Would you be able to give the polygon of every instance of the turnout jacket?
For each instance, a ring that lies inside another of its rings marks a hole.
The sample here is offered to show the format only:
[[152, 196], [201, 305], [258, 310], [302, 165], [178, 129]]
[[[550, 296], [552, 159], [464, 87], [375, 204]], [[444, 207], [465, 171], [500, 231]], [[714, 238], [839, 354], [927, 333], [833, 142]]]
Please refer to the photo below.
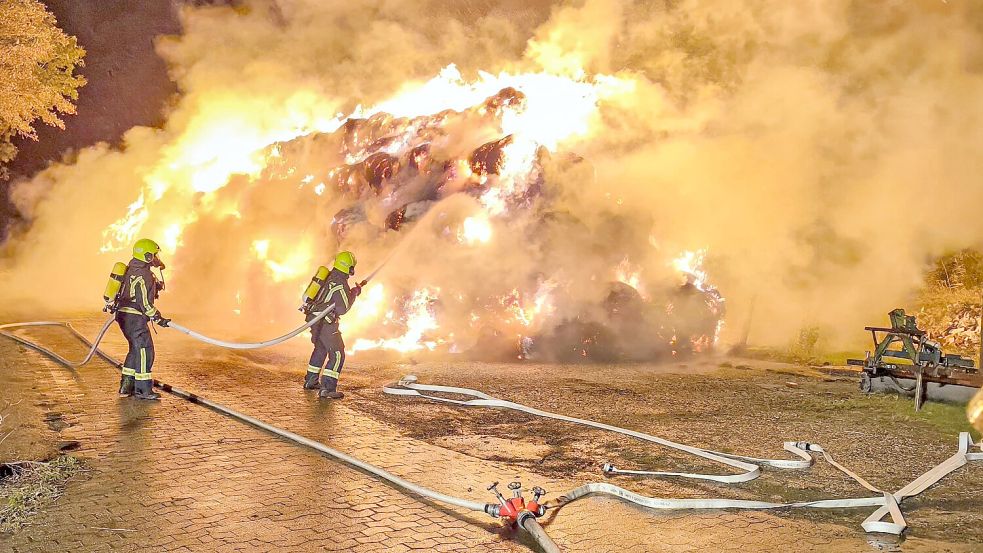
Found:
[[159, 312], [154, 305], [154, 301], [158, 295], [160, 287], [158, 282], [151, 270], [151, 264], [135, 259], [130, 260], [123, 278], [122, 288], [118, 312], [146, 316], [149, 320], [159, 316]]
[[307, 320], [309, 320], [333, 303], [334, 307], [333, 312], [321, 320], [322, 329], [337, 332], [339, 318], [349, 310], [355, 298], [354, 294], [348, 283], [349, 275], [333, 267], [316, 297], [311, 308], [311, 314]]

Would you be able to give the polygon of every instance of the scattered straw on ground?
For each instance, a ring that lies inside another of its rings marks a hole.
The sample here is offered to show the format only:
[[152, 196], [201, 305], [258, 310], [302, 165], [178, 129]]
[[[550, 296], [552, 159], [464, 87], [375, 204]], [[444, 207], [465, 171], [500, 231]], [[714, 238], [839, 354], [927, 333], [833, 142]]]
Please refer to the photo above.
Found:
[[30, 517], [38, 513], [43, 507], [59, 497], [62, 493], [68, 480], [83, 468], [80, 460], [71, 456], [60, 456], [49, 462], [24, 461], [0, 465], [6, 477], [0, 480], [0, 533], [12, 533], [29, 522]]

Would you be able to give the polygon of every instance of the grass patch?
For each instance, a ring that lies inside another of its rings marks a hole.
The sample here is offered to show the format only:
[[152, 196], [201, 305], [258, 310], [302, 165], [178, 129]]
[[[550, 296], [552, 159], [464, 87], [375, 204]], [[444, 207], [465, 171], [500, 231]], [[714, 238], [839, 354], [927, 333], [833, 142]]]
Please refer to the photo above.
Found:
[[0, 483], [0, 533], [12, 533], [26, 524], [31, 516], [35, 515], [47, 504], [59, 497], [62, 493], [68, 480], [82, 469], [82, 462], [74, 456], [60, 456], [48, 462], [25, 462], [0, 465], [7, 475]]
[[791, 348], [755, 347], [749, 347], [744, 351], [743, 356], [752, 359], [772, 361], [811, 366], [843, 366], [847, 365], [846, 359], [865, 359], [865, 350], [823, 352], [823, 351], [808, 352]]
[[961, 432], [969, 431], [974, 440], [979, 439], [980, 434], [973, 429], [967, 420], [965, 412], [965, 405], [930, 401], [925, 403], [920, 411], [914, 411], [914, 399], [893, 394], [886, 393], [847, 399], [835, 403], [837, 410], [866, 410], [869, 423], [875, 421], [880, 424], [900, 424], [920, 423], [933, 427], [942, 434], [954, 438]]

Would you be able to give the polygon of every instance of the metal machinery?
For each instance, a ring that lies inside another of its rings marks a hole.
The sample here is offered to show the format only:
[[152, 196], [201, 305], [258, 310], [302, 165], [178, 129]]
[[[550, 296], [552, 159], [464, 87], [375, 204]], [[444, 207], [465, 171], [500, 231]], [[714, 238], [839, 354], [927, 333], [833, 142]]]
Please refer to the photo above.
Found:
[[[915, 317], [906, 315], [904, 310], [899, 308], [889, 312], [891, 328], [865, 327], [873, 335], [874, 353], [868, 351], [864, 360], [849, 359], [848, 364], [862, 367], [860, 386], [863, 392], [868, 393], [872, 390], [872, 378], [888, 377], [904, 392], [914, 392], [916, 409], [919, 410], [924, 402], [928, 383], [933, 382], [941, 386], [954, 385], [980, 388], [983, 384], [983, 378], [973, 360], [959, 355], [943, 353], [939, 343], [929, 339], [926, 332], [917, 328]], [[898, 384], [897, 379], [914, 379], [914, 388], [905, 388]], [[896, 344], [900, 345], [900, 349], [891, 347]]]

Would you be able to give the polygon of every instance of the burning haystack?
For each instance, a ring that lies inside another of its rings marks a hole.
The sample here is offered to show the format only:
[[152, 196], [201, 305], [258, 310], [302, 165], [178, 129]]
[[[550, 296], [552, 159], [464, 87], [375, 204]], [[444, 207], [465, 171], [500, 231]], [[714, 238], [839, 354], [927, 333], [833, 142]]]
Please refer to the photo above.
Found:
[[[311, 134], [271, 146], [269, 163], [259, 177], [286, 188], [309, 189], [317, 196], [331, 197], [330, 233], [337, 244], [378, 240], [390, 233], [409, 234], [416, 225], [426, 225], [441, 238], [441, 247], [465, 250], [488, 247], [502, 229], [522, 229], [524, 250], [548, 251], [557, 236], [586, 223], [559, 209], [556, 190], [545, 177], [556, 166], [589, 170], [588, 162], [579, 156], [525, 137], [520, 129], [509, 129], [508, 120], [522, 119], [530, 108], [527, 94], [509, 85], [471, 107], [412, 117], [400, 117], [384, 112], [347, 120], [335, 132]], [[352, 344], [353, 352], [375, 349], [468, 352], [480, 358], [591, 360], [645, 359], [710, 350], [717, 339], [723, 315], [723, 299], [702, 270], [704, 252], [685, 252], [671, 263], [677, 283], [645, 283], [621, 249], [612, 248], [609, 274], [590, 276], [596, 283], [587, 298], [570, 289], [572, 281], [545, 269], [542, 259], [522, 258], [506, 262], [527, 264], [512, 277], [503, 274], [504, 289], [477, 290], [440, 275], [419, 278], [401, 286], [382, 286], [370, 289], [359, 312], [373, 313], [376, 324], [359, 323], [363, 337]], [[612, 214], [607, 224], [631, 227], [632, 223]], [[465, 215], [449, 207], [466, 200], [469, 207]]]

